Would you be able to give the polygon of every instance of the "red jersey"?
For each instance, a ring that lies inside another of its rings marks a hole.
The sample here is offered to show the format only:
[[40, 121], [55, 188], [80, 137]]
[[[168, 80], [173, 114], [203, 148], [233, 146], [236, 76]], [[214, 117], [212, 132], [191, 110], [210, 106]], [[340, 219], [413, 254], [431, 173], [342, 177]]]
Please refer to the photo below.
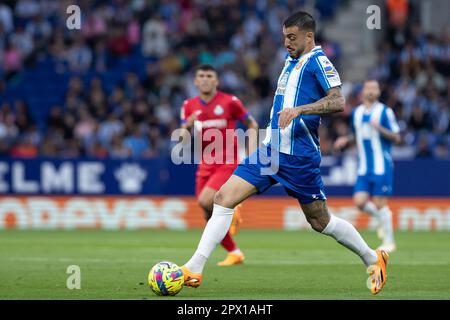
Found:
[[[235, 96], [218, 91], [210, 102], [206, 103], [198, 96], [184, 101], [181, 110], [181, 120], [184, 124], [190, 116], [195, 112], [200, 111], [194, 124], [194, 131], [197, 139], [201, 137], [201, 150], [202, 154], [201, 161], [201, 165], [212, 164], [227, 164], [226, 160], [232, 160], [233, 164], [237, 164], [238, 158], [237, 141], [236, 137], [230, 139], [230, 132], [234, 132], [237, 120], [243, 121], [248, 117], [248, 113], [240, 100]], [[214, 142], [219, 138], [223, 141]]]

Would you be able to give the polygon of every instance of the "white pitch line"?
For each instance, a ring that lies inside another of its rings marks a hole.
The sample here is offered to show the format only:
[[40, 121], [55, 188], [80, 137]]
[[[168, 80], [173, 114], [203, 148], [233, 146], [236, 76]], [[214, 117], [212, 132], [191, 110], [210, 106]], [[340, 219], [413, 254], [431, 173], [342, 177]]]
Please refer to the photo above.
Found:
[[[112, 259], [90, 258], [78, 258], [62, 257], [58, 258], [38, 257], [8, 257], [6, 258], [1, 258], [0, 261], [17, 261], [40, 262], [47, 262], [54, 261], [58, 262], [97, 263], [150, 263], [153, 261], [162, 260], [164, 259]], [[326, 260], [322, 261], [314, 261], [314, 262], [306, 260], [278, 260], [246, 260], [245, 264], [250, 265], [300, 265], [304, 266], [325, 265], [360, 265], [361, 263], [357, 261], [342, 261], [334, 262]], [[426, 262], [409, 261], [409, 262], [402, 261], [393, 263], [390, 265], [413, 266], [450, 266], [450, 262], [443, 261], [435, 262], [432, 261]]]

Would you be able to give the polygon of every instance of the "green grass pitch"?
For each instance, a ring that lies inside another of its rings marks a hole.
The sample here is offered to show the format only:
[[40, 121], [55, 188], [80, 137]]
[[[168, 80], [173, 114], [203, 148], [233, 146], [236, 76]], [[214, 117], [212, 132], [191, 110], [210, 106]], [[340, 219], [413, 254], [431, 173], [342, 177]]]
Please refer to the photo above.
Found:
[[[158, 230], [136, 231], [18, 231], [0, 231], [0, 299], [450, 299], [450, 232], [397, 232], [398, 251], [391, 254], [388, 269], [388, 281], [383, 291], [378, 296], [372, 296], [366, 286], [367, 273], [358, 257], [338, 244], [331, 238], [312, 232], [241, 230], [237, 237], [239, 245], [246, 255], [245, 264], [232, 267], [217, 267], [216, 263], [225, 256], [225, 251], [218, 247], [205, 268], [203, 285], [197, 289], [185, 287], [176, 297], [156, 297], [147, 286], [147, 276], [152, 265], [159, 261], [170, 260], [181, 265], [191, 256], [200, 238], [201, 230], [179, 231]], [[66, 289], [66, 270], [69, 265], [78, 265], [81, 270], [81, 290]], [[362, 232], [363, 236], [372, 247], [379, 243], [373, 232]]]

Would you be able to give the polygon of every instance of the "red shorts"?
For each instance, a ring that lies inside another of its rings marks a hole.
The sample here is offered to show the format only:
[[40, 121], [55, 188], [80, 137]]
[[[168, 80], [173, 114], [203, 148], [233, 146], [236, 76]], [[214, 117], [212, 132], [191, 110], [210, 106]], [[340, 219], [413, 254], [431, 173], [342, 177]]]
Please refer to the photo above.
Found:
[[226, 182], [233, 173], [237, 166], [237, 164], [224, 164], [222, 165], [199, 165], [198, 169], [196, 173], [196, 196], [198, 197], [204, 187], [209, 187], [213, 189], [218, 191], [222, 185]]

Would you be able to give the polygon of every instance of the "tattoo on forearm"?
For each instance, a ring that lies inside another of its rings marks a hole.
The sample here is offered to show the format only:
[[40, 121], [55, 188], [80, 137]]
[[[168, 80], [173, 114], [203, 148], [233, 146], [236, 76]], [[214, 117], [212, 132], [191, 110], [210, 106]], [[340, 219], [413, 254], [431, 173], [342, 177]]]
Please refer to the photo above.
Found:
[[328, 95], [317, 101], [313, 103], [307, 105], [301, 106], [301, 114], [325, 114], [339, 112], [343, 111], [345, 100], [339, 88], [332, 88], [328, 93]]

